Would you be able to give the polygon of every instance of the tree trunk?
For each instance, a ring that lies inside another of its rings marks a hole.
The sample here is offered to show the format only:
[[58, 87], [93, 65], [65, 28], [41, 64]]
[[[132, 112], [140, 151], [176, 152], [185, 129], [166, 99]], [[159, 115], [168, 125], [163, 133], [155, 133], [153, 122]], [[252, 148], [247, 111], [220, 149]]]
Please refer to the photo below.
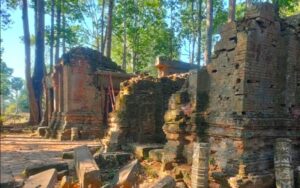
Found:
[[44, 0], [38, 0], [37, 3], [37, 29], [36, 42], [35, 59], [35, 63], [33, 77], [33, 85], [35, 96], [36, 103], [38, 108], [38, 113], [37, 111], [38, 117], [38, 122], [42, 121], [41, 120], [42, 106], [41, 104], [42, 100], [43, 88], [44, 68], [45, 64], [44, 63]]
[[112, 17], [114, 2], [114, 0], [109, 0], [109, 7], [108, 16], [107, 35], [107, 44], [106, 51], [106, 55], [109, 59], [111, 56], [111, 51], [112, 35]]
[[62, 54], [65, 54], [66, 50], [66, 34], [65, 36], [66, 30], [66, 24], [65, 9], [65, 0], [62, 0]]
[[[40, 126], [48, 126], [49, 118], [48, 120], [49, 107], [50, 103], [49, 105], [49, 93], [47, 81], [47, 76], [44, 76], [43, 82], [44, 94], [44, 104], [45, 102], [44, 109], [45, 107], [43, 114], [42, 120], [40, 124]], [[44, 75], [47, 75], [46, 70], [46, 66], [44, 69]]]
[[101, 20], [101, 53], [104, 54], [105, 43], [104, 36], [104, 27], [105, 29], [104, 20], [105, 4], [105, 0], [102, 0]]
[[200, 67], [201, 55], [201, 31], [202, 15], [202, 0], [198, 0], [198, 28], [197, 26], [198, 34], [198, 42], [197, 46], [198, 44], [197, 51], [197, 63], [198, 67]]
[[126, 7], [126, 1], [124, 4], [124, 18], [123, 22], [124, 26], [123, 24], [124, 29], [123, 38], [124, 42], [123, 40], [123, 57], [122, 68], [125, 72], [126, 70], [126, 64], [127, 48], [127, 31], [126, 33], [127, 25], [126, 20], [127, 18], [126, 13], [127, 15], [126, 9], [127, 5]]
[[206, 25], [207, 29], [206, 33], [207, 35], [206, 44], [205, 57], [205, 63], [208, 64], [210, 63], [211, 59], [211, 55], [212, 39], [212, 30], [213, 22], [212, 24], [213, 18], [213, 7], [212, 0], [207, 0], [207, 12]]
[[38, 109], [35, 98], [32, 82], [31, 75], [31, 65], [30, 38], [29, 26], [28, 19], [28, 7], [27, 0], [23, 0], [22, 12], [23, 28], [24, 36], [25, 56], [25, 68], [26, 86], [28, 91], [29, 107], [30, 113], [29, 124], [38, 124]]
[[55, 17], [54, 12], [55, 0], [51, 0], [51, 24], [50, 39], [50, 75], [53, 71], [53, 58], [54, 42], [54, 15]]
[[235, 20], [235, 13], [236, 7], [235, 9], [236, 5], [236, 0], [229, 0], [229, 9], [228, 18], [228, 22], [236, 21]]
[[[195, 42], [196, 38], [195, 33], [194, 25], [193, 23], [192, 25], [192, 47], [191, 62], [189, 63], [193, 64], [194, 63], [195, 49], [195, 44], [196, 40]], [[192, 0], [191, 4], [192, 2], [192, 6], [191, 11], [192, 13], [192, 22], [194, 23], [194, 0]]]
[[56, 47], [55, 54], [55, 63], [57, 64], [59, 60], [60, 54], [60, 40], [61, 24], [61, 0], [58, 0], [57, 9], [56, 22], [57, 26], [56, 39], [56, 45], [55, 49]]

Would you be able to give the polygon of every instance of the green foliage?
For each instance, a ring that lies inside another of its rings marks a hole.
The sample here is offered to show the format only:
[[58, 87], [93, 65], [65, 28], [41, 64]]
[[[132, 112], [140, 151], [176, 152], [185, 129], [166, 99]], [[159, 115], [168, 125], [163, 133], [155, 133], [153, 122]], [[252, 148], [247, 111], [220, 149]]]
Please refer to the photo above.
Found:
[[17, 107], [18, 106], [14, 103], [10, 103], [5, 109], [5, 114], [15, 114]]
[[11, 80], [11, 88], [16, 91], [17, 91], [21, 90], [24, 84], [23, 85], [23, 81], [22, 78], [17, 77], [13, 77]]
[[1, 77], [0, 82], [1, 86], [0, 84], [1, 91], [0, 89], [0, 94], [4, 96], [8, 96], [10, 92], [10, 86], [11, 82], [10, 78], [11, 80], [13, 70], [11, 68], [7, 67], [6, 63], [1, 60], [0, 63], [0, 79]]

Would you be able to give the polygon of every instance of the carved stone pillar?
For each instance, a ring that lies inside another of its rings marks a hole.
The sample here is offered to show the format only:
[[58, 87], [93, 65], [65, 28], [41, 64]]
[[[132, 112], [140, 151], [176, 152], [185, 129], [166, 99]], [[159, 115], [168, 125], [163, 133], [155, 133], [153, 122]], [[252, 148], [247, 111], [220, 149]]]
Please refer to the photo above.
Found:
[[194, 188], [208, 188], [208, 180], [209, 160], [209, 152], [210, 150], [209, 143], [197, 143], [195, 142], [193, 146], [193, 159], [192, 166], [191, 183], [191, 187]]
[[276, 186], [278, 188], [294, 188], [294, 174], [292, 164], [292, 155], [291, 140], [286, 138], [278, 138], [280, 139], [276, 139], [275, 150], [274, 164], [275, 168]]

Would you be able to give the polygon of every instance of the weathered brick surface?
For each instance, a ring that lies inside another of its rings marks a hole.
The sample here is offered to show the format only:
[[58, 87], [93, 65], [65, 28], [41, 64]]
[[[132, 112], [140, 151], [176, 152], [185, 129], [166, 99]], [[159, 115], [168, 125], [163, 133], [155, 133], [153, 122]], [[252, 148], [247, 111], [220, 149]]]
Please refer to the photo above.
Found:
[[173, 93], [181, 88], [187, 76], [185, 75], [174, 76], [159, 78], [159, 79], [147, 76], [136, 77], [122, 83], [120, 93], [117, 98], [116, 103], [116, 110], [109, 114], [108, 125], [109, 126], [106, 137], [102, 140], [106, 147], [106, 151], [115, 151], [119, 149], [123, 146], [129, 143], [160, 143], [165, 141], [164, 135], [162, 129], [164, 114], [168, 107], [168, 101], [172, 93]]
[[119, 83], [131, 77], [125, 73], [113, 62], [98, 52], [87, 48], [78, 47], [70, 50], [68, 53], [64, 54], [59, 64], [55, 66], [55, 70], [52, 76], [54, 95], [54, 111], [52, 114], [47, 137], [56, 137], [62, 140], [67, 140], [71, 139], [71, 128], [73, 127], [78, 128], [79, 134], [79, 139], [88, 139], [101, 137], [104, 133], [104, 123], [106, 110], [109, 109], [108, 94], [107, 89], [109, 85], [109, 74], [111, 76], [115, 94], [119, 91]]
[[[279, 21], [276, 17], [272, 5], [268, 4], [262, 4], [252, 8], [246, 15], [245, 19], [239, 22], [226, 24], [220, 31], [221, 39], [216, 45], [212, 63], [206, 66], [198, 75], [198, 81], [193, 83], [192, 79], [179, 91], [170, 99], [168, 111], [165, 115], [165, 123], [164, 130], [167, 140], [163, 159], [177, 162], [179, 158], [189, 161], [189, 157], [192, 151], [193, 137], [193, 125], [195, 126], [196, 140], [209, 141], [211, 146], [210, 161], [210, 174], [217, 172], [224, 175], [210, 178], [210, 182], [216, 182], [224, 186], [239, 187], [247, 186], [254, 187], [274, 187], [274, 144], [276, 138], [288, 138], [292, 140], [292, 163], [294, 168], [300, 164], [300, 97], [299, 92], [300, 86], [299, 82], [300, 72], [300, 54], [299, 15]], [[191, 102], [191, 109], [192, 113], [183, 115], [187, 108], [183, 108], [192, 100], [194, 95], [197, 102]], [[175, 103], [176, 99], [181, 99], [184, 92], [188, 94], [188, 100]]]

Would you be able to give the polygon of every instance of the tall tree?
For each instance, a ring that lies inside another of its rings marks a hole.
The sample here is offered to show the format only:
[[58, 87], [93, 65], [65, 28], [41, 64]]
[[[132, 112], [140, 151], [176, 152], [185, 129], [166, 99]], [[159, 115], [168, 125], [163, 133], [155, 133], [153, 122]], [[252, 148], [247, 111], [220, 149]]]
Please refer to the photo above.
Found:
[[229, 9], [228, 18], [228, 22], [236, 21], [235, 20], [235, 11], [236, 7], [235, 9], [236, 5], [236, 0], [229, 0]]
[[197, 42], [198, 40], [197, 49], [197, 63], [198, 67], [200, 67], [201, 55], [201, 32], [202, 16], [202, 0], [198, 0], [198, 13], [197, 18], [198, 16], [197, 23], [197, 27], [198, 25], [197, 29], [198, 37]]
[[212, 40], [213, 22], [213, 1], [211, 0], [207, 0], [206, 11], [207, 11], [206, 26], [207, 28], [206, 33], [207, 39], [206, 37], [206, 42], [205, 57], [205, 63], [208, 64], [209, 64], [211, 60], [211, 56]]
[[37, 24], [36, 41], [35, 48], [36, 46], [35, 55], [35, 63], [32, 82], [33, 80], [33, 85], [36, 103], [38, 108], [38, 122], [40, 122], [42, 117], [42, 102], [43, 86], [44, 70], [45, 66], [44, 59], [44, 46], [45, 48], [44, 42], [45, 44], [44, 37], [44, 31], [45, 27], [44, 22], [44, 8], [45, 8], [44, 4], [44, 0], [38, 0], [37, 3], [37, 19], [36, 17]]
[[30, 40], [30, 36], [28, 18], [28, 7], [27, 0], [23, 0], [22, 9], [23, 30], [24, 34], [25, 57], [25, 71], [26, 85], [28, 92], [29, 106], [30, 114], [29, 123], [31, 124], [35, 124], [39, 123], [39, 119], [38, 108], [35, 97], [31, 75], [31, 59]]
[[125, 72], [126, 70], [126, 64], [127, 48], [127, 23], [126, 25], [127, 21], [127, 14], [126, 16], [127, 12], [127, 1], [123, 1], [125, 2], [124, 4], [124, 8], [123, 23], [124, 30], [123, 35], [123, 53], [122, 64], [122, 68]]
[[55, 14], [54, 16], [55, 12], [55, 0], [51, 0], [51, 22], [50, 31], [51, 29], [50, 34], [50, 73], [54, 72], [53, 71], [53, 58], [54, 42], [54, 20]]
[[109, 59], [111, 56], [111, 52], [112, 36], [112, 24], [113, 14], [114, 0], [109, 0], [108, 14], [107, 29], [107, 39], [106, 43], [107, 42], [106, 51], [106, 55]]
[[103, 39], [105, 39], [104, 34], [104, 27], [105, 29], [104, 24], [105, 26], [104, 20], [105, 6], [105, 2], [107, 1], [103, 0], [102, 0], [102, 4], [101, 17], [101, 51], [103, 55], [105, 50], [104, 47], [105, 49], [105, 45], [106, 41]]
[[61, 35], [60, 37], [61, 31], [61, 0], [57, 0], [57, 5], [56, 9], [57, 13], [56, 16], [56, 39], [55, 56], [55, 63], [59, 63], [58, 62], [60, 55], [60, 41]]
[[66, 50], [66, 17], [65, 13], [66, 15], [65, 0], [62, 0], [62, 54], [64, 54]]

